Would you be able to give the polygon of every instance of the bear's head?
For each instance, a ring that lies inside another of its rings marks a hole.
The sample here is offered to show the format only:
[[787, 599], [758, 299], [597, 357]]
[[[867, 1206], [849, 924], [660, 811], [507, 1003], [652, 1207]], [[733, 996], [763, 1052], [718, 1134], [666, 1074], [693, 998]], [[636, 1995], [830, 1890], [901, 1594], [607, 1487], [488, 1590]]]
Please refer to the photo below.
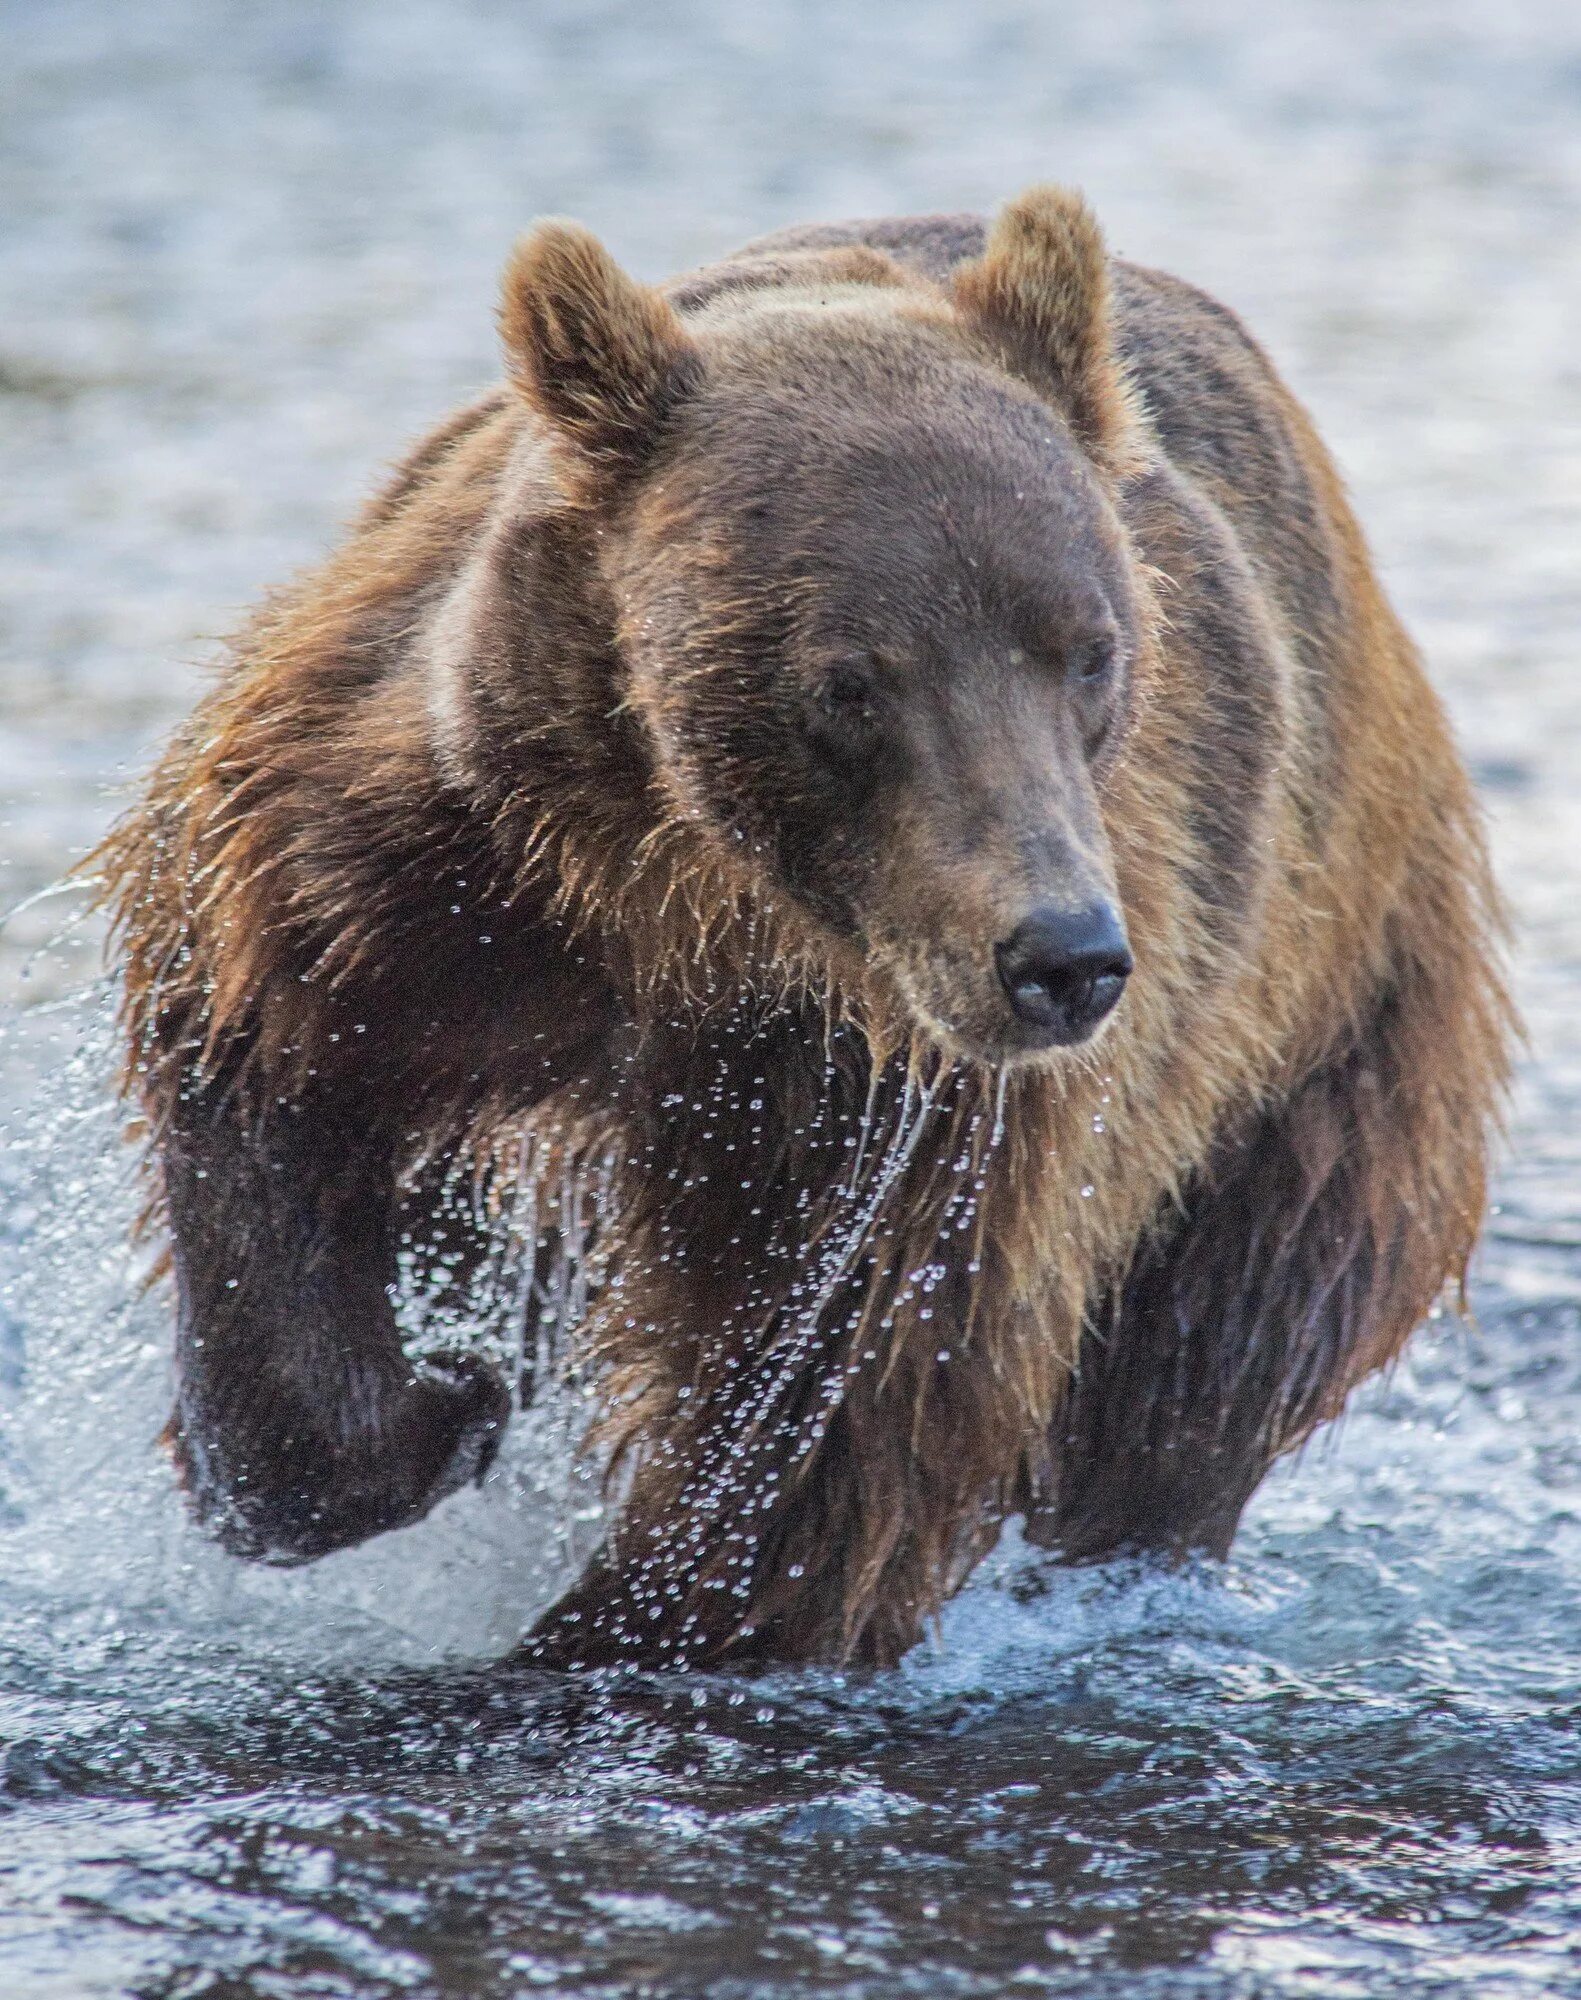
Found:
[[552, 435], [562, 491], [590, 515], [615, 618], [621, 704], [639, 718], [665, 805], [743, 861], [765, 899], [783, 900], [887, 983], [915, 1027], [956, 1055], [998, 1064], [1090, 1039], [1117, 1005], [1132, 967], [1101, 798], [1134, 708], [1144, 628], [1136, 569], [1113, 499], [1134, 447], [1135, 419], [1111, 339], [1107, 258], [1091, 213], [1072, 194], [1035, 188], [999, 215], [980, 259], [935, 287], [867, 248], [807, 252], [744, 268], [685, 310], [626, 276], [586, 231], [548, 223], [521, 245], [507, 274], [502, 324], [513, 377]]

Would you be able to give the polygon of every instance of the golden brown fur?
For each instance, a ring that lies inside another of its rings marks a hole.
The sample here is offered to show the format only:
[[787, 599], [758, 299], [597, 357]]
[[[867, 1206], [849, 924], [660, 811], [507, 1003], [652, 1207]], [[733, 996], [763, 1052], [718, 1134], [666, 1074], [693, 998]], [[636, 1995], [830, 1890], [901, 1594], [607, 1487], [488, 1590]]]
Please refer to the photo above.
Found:
[[[1498, 921], [1473, 801], [1441, 716], [1310, 423], [1233, 319], [1178, 281], [1108, 261], [1089, 211], [1066, 193], [1034, 189], [984, 233], [970, 217], [792, 232], [657, 293], [631, 283], [584, 232], [549, 226], [516, 253], [501, 315], [514, 392], [475, 404], [417, 450], [332, 559], [260, 612], [105, 853], [124, 950], [132, 1085], [149, 1113], [182, 1292], [175, 1450], [201, 1512], [243, 1552], [289, 1561], [410, 1518], [488, 1462], [504, 1399], [473, 1364], [406, 1365], [384, 1302], [395, 1190], [435, 1154], [517, 1159], [523, 1129], [545, 1174], [603, 1161], [615, 1179], [581, 1351], [598, 1378], [623, 1502], [609, 1545], [533, 1640], [540, 1657], [897, 1657], [1016, 1508], [1067, 1553], [1225, 1545], [1256, 1479], [1397, 1352], [1473, 1248], [1510, 1021], [1491, 952]], [[1028, 898], [1113, 895], [1137, 965], [1114, 1019], [1085, 1047], [1039, 1053], [1014, 1043], [992, 957]], [[1018, 607], [977, 582], [982, 551], [1006, 550], [1066, 649], [1103, 618], [1121, 665], [1059, 742], [1022, 648], [995, 637]], [[820, 709], [827, 659], [879, 616], [882, 694], [921, 735], [856, 818], [868, 761], [865, 714]]]

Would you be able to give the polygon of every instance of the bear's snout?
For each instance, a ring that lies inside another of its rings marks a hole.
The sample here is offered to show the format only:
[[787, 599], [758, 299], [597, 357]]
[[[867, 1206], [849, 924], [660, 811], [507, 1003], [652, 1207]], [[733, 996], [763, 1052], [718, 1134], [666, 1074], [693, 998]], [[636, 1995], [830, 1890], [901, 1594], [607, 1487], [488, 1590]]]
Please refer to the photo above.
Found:
[[1033, 910], [993, 952], [999, 977], [1018, 1023], [1038, 1045], [1072, 1044], [1089, 1036], [1118, 1003], [1134, 964], [1121, 918], [1109, 902], [1101, 900], [1073, 910], [1047, 905]]

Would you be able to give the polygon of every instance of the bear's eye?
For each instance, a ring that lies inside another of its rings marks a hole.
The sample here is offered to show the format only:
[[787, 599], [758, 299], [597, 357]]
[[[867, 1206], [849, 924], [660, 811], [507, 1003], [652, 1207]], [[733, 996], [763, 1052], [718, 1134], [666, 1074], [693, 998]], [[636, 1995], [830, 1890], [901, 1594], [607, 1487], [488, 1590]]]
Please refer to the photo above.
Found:
[[819, 706], [827, 717], [844, 722], [870, 723], [875, 717], [874, 686], [871, 675], [860, 664], [845, 662], [836, 665], [826, 674], [819, 691]]
[[1068, 658], [1068, 671], [1071, 679], [1084, 686], [1091, 687], [1106, 680], [1114, 669], [1118, 650], [1114, 638], [1108, 634], [1101, 634], [1082, 642], [1073, 648]]

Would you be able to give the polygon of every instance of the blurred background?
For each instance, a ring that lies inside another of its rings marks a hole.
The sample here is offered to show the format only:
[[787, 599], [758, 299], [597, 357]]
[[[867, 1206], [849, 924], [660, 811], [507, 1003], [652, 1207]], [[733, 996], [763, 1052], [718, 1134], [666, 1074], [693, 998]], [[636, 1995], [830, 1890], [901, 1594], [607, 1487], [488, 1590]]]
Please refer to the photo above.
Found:
[[0, 1992], [202, 2000], [420, 1993], [984, 1993], [1546, 1996], [1581, 1991], [1581, 286], [1581, 11], [1569, 0], [864, 0], [137, 0], [0, 0], [0, 909], [44, 889], [89, 846], [257, 593], [315, 555], [406, 442], [495, 373], [494, 281], [513, 236], [547, 211], [579, 216], [638, 274], [655, 279], [793, 220], [991, 206], [1035, 178], [1082, 185], [1120, 252], [1192, 278], [1239, 311], [1317, 418], [1352, 488], [1388, 585], [1424, 648], [1487, 800], [1532, 1041], [1475, 1294], [1481, 1330], [1427, 1338], [1322, 1447], [1268, 1482], [1227, 1570], [1180, 1578], [1041, 1575], [1010, 1550], [951, 1611], [942, 1643], [872, 1690], [833, 1676], [499, 1699], [399, 1680], [399, 1665], [497, 1653], [546, 1589], [525, 1430], [483, 1494], [459, 1496], [423, 1526], [294, 1576], [240, 1570], [197, 1543], [152, 1443], [167, 1397], [168, 1301], [138, 1300], [100, 1007], [57, 1003], [95, 968], [92, 927], [45, 951], [66, 905], [34, 902], [0, 933], [0, 1814], [25, 1835], [0, 1857]]

